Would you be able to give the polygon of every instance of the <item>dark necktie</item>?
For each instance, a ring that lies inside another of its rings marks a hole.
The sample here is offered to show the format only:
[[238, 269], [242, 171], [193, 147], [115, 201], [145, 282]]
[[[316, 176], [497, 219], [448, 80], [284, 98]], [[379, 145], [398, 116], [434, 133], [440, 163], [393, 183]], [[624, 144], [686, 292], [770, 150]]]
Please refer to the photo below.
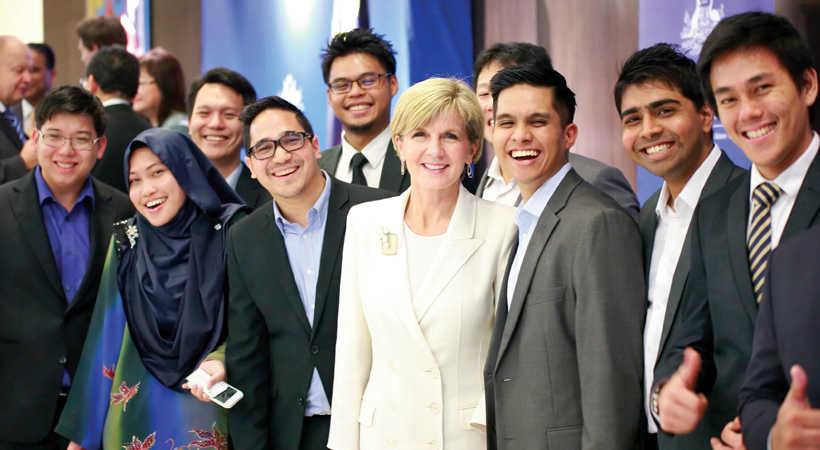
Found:
[[27, 139], [23, 131], [20, 121], [11, 109], [12, 108], [7, 108], [3, 113], [6, 119], [15, 131], [18, 137], [22, 143], [26, 143]]
[[361, 152], [357, 152], [351, 159], [352, 179], [352, 184], [367, 186], [367, 181], [365, 177], [362, 169], [364, 165], [368, 162], [365, 156]]
[[755, 188], [752, 195], [753, 201], [752, 219], [749, 233], [748, 250], [751, 277], [754, 291], [757, 302], [761, 302], [765, 273], [771, 249], [771, 207], [783, 192], [781, 188], [772, 182], [764, 182]]

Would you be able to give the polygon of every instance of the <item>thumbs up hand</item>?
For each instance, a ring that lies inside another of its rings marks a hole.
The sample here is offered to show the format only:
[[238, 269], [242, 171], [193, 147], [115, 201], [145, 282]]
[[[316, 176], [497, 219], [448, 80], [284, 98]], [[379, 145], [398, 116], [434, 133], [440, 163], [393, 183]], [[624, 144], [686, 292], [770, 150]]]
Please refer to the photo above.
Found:
[[703, 394], [696, 393], [695, 389], [701, 366], [701, 357], [693, 348], [687, 348], [684, 352], [684, 360], [674, 375], [664, 384], [659, 393], [658, 402], [660, 425], [665, 432], [673, 434], [687, 434], [693, 431], [702, 418], [708, 405], [707, 400]]
[[820, 449], [820, 410], [813, 409], [807, 396], [808, 378], [804, 369], [798, 365], [793, 365], [790, 371], [792, 382], [789, 390], [779, 410], [776, 422], [771, 431], [771, 450]]

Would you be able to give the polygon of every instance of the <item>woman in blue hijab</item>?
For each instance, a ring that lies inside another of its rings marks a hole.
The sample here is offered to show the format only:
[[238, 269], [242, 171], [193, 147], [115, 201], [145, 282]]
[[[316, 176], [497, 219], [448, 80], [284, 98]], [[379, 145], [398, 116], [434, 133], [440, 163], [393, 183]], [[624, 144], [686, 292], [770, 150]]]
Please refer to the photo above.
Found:
[[115, 226], [115, 237], [104, 270], [94, 314], [70, 396], [56, 431], [72, 441], [70, 448], [136, 450], [159, 446], [228, 449], [225, 411], [215, 404], [199, 402], [180, 387], [187, 377], [207, 358], [224, 358], [218, 348], [224, 339], [224, 259], [227, 228], [250, 211], [206, 157], [188, 137], [171, 130], [158, 128], [144, 131], [130, 144], [124, 162], [130, 198], [138, 214], [133, 218]]

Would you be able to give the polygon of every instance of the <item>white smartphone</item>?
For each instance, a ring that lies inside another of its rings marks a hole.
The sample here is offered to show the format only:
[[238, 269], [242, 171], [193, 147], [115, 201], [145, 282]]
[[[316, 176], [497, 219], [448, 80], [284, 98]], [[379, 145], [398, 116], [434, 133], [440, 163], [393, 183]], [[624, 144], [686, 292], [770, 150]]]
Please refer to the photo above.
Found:
[[241, 391], [226, 383], [221, 381], [213, 385], [210, 389], [204, 388], [207, 384], [207, 380], [211, 377], [208, 373], [201, 369], [198, 369], [186, 378], [189, 384], [195, 384], [203, 387], [206, 395], [215, 403], [227, 409], [235, 405], [244, 395]]

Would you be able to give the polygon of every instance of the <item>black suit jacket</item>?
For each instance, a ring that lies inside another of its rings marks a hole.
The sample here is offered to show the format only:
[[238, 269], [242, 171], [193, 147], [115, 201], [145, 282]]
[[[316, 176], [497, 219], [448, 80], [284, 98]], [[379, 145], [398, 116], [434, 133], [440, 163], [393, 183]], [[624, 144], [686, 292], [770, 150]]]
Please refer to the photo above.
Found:
[[107, 146], [103, 156], [95, 165], [91, 172], [92, 176], [101, 181], [112, 186], [121, 191], [127, 193], [126, 182], [124, 171], [124, 156], [130, 142], [141, 132], [151, 128], [150, 124], [143, 119], [132, 109], [131, 105], [123, 104], [116, 104], [104, 107], [108, 122], [105, 131]]
[[820, 253], [820, 227], [815, 227], [781, 244], [772, 254], [764, 288], [764, 296], [759, 309], [751, 359], [740, 394], [740, 413], [745, 446], [750, 450], [767, 450], [768, 433], [776, 420], [778, 412], [791, 384], [790, 368], [795, 364], [799, 364], [806, 370], [808, 377], [807, 394], [813, 408], [820, 406], [820, 322], [820, 302], [817, 297], [820, 292], [817, 258]]
[[23, 144], [16, 132], [4, 117], [0, 117], [0, 185], [21, 177], [26, 174], [28, 170], [19, 154], [22, 148]]
[[[657, 360], [659, 360], [664, 351], [671, 329], [679, 325], [678, 309], [686, 282], [689, 276], [690, 265], [691, 235], [687, 233], [675, 270], [668, 299]], [[643, 243], [645, 276], [649, 281], [649, 274], [658, 220], [655, 210], [662, 190], [657, 190], [647, 201], [641, 209], [639, 224]], [[706, 182], [700, 194], [699, 201], [707, 197], [718, 190], [737, 177], [743, 175], [746, 171], [733, 163], [722, 150], [721, 155]], [[661, 432], [658, 434], [659, 446], [663, 450], [672, 449], [687, 450], [686, 444], [689, 438], [680, 437], [676, 438]], [[706, 430], [705, 422], [691, 435], [705, 436]]]
[[[410, 173], [406, 171], [402, 176], [401, 171], [401, 161], [397, 155], [391, 140], [386, 150], [379, 186], [380, 189], [396, 193], [400, 193], [407, 189], [410, 185]], [[320, 168], [324, 170], [332, 176], [335, 176], [336, 169], [342, 152], [342, 146], [338, 145], [322, 152], [322, 158], [318, 160]]]
[[229, 424], [235, 449], [298, 449], [302, 430], [307, 395], [314, 367], [318, 370], [329, 401], [332, 395], [342, 251], [348, 210], [354, 205], [391, 196], [389, 192], [349, 184], [330, 178], [331, 186], [326, 227], [317, 282], [314, 322], [310, 327], [290, 265], [283, 237], [275, 221], [273, 209], [270, 205], [254, 212], [231, 228], [227, 249], [229, 298], [228, 333], [226, 355], [228, 382], [245, 393], [245, 398], [229, 411]]
[[[690, 272], [679, 308], [679, 324], [672, 331], [655, 369], [656, 385], [671, 376], [682, 362], [683, 349], [690, 345], [701, 354], [702, 368], [698, 380], [698, 390], [707, 394], [709, 405], [705, 419], [709, 436], [719, 436], [724, 426], [737, 416], [738, 394], [750, 358], [758, 306], [753, 292], [746, 247], [746, 233], [749, 210], [750, 174], [746, 173], [702, 201], [696, 210], [690, 230], [691, 240], [691, 261]], [[807, 229], [817, 222], [820, 211], [820, 158], [816, 157], [810, 167], [799, 192], [781, 238], [781, 242]], [[680, 448], [695, 449], [710, 449], [709, 440], [690, 443]], [[687, 440], [682, 435], [675, 439]]]
[[245, 164], [240, 163], [242, 170], [239, 178], [237, 182], [235, 191], [243, 200], [248, 206], [255, 210], [271, 200], [271, 195], [257, 180], [252, 178], [250, 170]]
[[90, 259], [86, 274], [71, 303], [67, 303], [39, 204], [33, 170], [25, 177], [0, 187], [0, 233], [3, 237], [0, 250], [0, 313], [3, 323], [0, 327], [0, 377], [5, 391], [0, 422], [0, 441], [35, 443], [45, 438], [52, 428], [57, 408], [64, 367], [74, 376], [91, 318], [114, 223], [133, 215], [134, 211], [128, 197], [112, 188], [94, 180], [95, 208], [89, 219]]

